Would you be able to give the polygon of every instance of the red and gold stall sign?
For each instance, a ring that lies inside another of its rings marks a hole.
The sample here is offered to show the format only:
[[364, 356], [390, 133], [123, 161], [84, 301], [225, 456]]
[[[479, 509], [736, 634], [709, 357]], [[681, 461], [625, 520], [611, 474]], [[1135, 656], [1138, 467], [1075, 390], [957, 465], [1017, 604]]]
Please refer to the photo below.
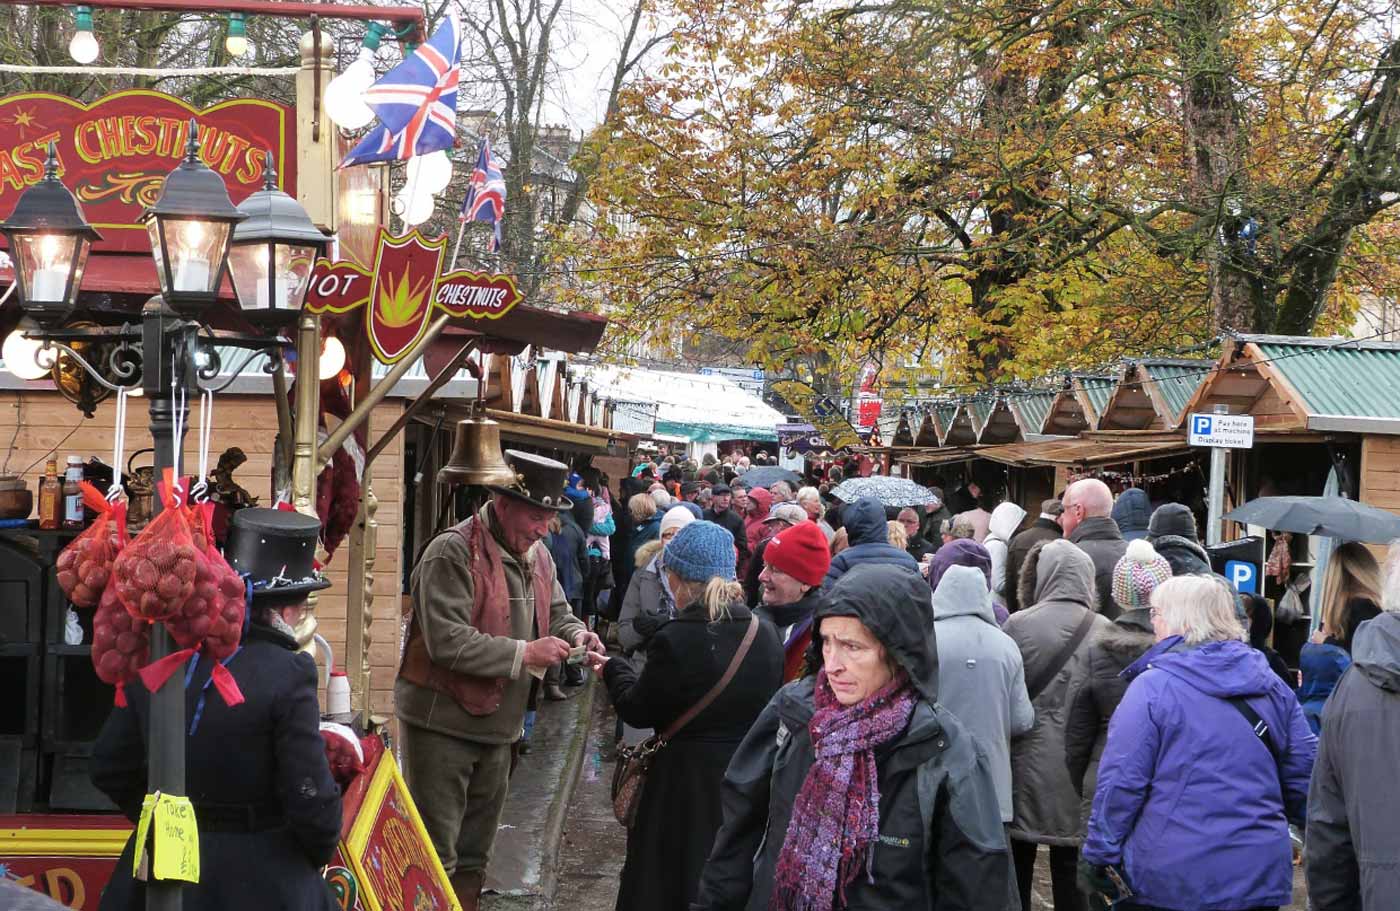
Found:
[[337, 852], [324, 874], [341, 911], [462, 911], [393, 757], [377, 748], [366, 753], [366, 768], [350, 786], [344, 798], [345, 825]]
[[370, 345], [377, 359], [389, 365], [404, 357], [425, 332], [435, 312], [476, 319], [499, 319], [523, 299], [513, 279], [508, 275], [462, 270], [441, 274], [447, 236], [426, 241], [416, 229], [405, 236], [394, 236], [381, 228], [373, 268], [366, 270], [355, 262], [318, 260], [313, 271], [304, 307], [310, 312], [340, 314], [367, 307], [363, 321]]
[[22, 886], [29, 887], [76, 911], [90, 911], [97, 908], [100, 896], [112, 874], [132, 829], [131, 825], [120, 815], [96, 816], [34, 814], [19, 816], [0, 816], [0, 875]]
[[140, 212], [158, 199], [163, 180], [185, 155], [190, 118], [198, 122], [202, 160], [225, 179], [231, 199], [237, 204], [263, 186], [266, 151], [272, 151], [281, 187], [295, 194], [295, 128], [290, 107], [262, 99], [234, 99], [200, 110], [173, 96], [146, 90], [130, 90], [107, 95], [90, 104], [53, 94], [29, 93], [0, 97], [0, 213], [10, 213], [23, 190], [42, 179], [47, 145], [55, 142], [60, 164], [60, 177], [82, 203], [87, 218], [105, 237], [96, 250], [149, 251], [147, 231], [139, 222]]

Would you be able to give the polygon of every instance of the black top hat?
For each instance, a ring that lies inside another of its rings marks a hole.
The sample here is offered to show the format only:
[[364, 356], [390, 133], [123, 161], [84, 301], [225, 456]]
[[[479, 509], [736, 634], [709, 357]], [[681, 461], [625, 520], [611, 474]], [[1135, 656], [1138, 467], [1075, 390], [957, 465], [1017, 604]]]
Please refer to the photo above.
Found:
[[312, 567], [321, 526], [317, 518], [293, 511], [254, 507], [234, 511], [224, 551], [225, 559], [234, 570], [248, 577], [252, 585], [253, 606], [277, 607], [302, 601], [312, 592], [327, 588], [331, 584]]
[[564, 492], [570, 468], [563, 463], [544, 457], [516, 450], [505, 450], [503, 454], [507, 463], [516, 474], [516, 482], [508, 486], [498, 485], [487, 485], [497, 493], [512, 497], [542, 508], [569, 512], [574, 505]]

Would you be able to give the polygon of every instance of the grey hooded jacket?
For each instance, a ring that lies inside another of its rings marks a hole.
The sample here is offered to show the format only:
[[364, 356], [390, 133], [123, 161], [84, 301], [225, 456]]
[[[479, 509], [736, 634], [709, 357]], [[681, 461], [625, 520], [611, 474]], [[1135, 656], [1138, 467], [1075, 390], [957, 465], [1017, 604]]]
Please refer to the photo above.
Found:
[[1309, 897], [1314, 911], [1371, 911], [1395, 906], [1400, 889], [1400, 790], [1393, 785], [1395, 756], [1400, 755], [1400, 615], [1385, 613], [1360, 625], [1352, 643], [1352, 663], [1327, 702], [1308, 797], [1305, 866]]
[[[1070, 698], [1088, 674], [1090, 644], [1110, 623], [1096, 614], [1086, 636], [1034, 701], [1035, 719], [1032, 731], [1012, 742], [1014, 816], [1009, 833], [1019, 840], [1051, 845], [1078, 846], [1085, 833], [1081, 822], [1080, 799], [1065, 763], [1065, 740]], [[1003, 628], [1021, 650], [1026, 679], [1033, 682], [1060, 654], [1097, 601], [1093, 560], [1078, 547], [1062, 538], [1038, 544], [1030, 551], [1022, 568], [1020, 598], [1024, 608], [1010, 617]]]
[[[1010, 858], [987, 757], [973, 736], [939, 701], [937, 651], [926, 620], [927, 587], [921, 578], [895, 565], [867, 564], [854, 567], [834, 585], [816, 611], [811, 656], [821, 655], [820, 623], [827, 616], [851, 616], [861, 621], [910, 678], [919, 698], [906, 730], [875, 750], [880, 797], [880, 838], [872, 850], [869, 875], [863, 870], [846, 888], [846, 911], [1001, 911], [1017, 907]], [[814, 677], [808, 675], [780, 689], [751, 728], [726, 770], [722, 793], [724, 821], [715, 840], [691, 911], [768, 911], [775, 872], [797, 796], [816, 758], [809, 728], [814, 710]]]
[[997, 505], [991, 514], [988, 533], [982, 542], [991, 557], [991, 588], [994, 595], [1005, 603], [1009, 544], [1026, 515], [1025, 510], [1009, 500]]
[[1010, 753], [1010, 739], [1030, 731], [1036, 717], [1027, 694], [1021, 655], [1016, 643], [996, 625], [984, 574], [978, 568], [955, 565], [946, 571], [932, 597], [939, 668], [939, 701], [969, 729], [987, 754], [994, 778], [1003, 823], [1012, 821], [1012, 787]]

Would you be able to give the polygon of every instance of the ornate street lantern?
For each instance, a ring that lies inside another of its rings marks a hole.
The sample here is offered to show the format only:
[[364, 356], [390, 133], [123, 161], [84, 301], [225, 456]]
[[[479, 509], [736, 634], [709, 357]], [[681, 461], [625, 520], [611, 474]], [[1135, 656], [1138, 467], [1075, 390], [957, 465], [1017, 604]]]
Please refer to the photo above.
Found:
[[270, 150], [265, 158], [265, 184], [263, 189], [252, 194], [237, 208], [245, 219], [234, 230], [229, 265], [239, 303], [245, 316], [256, 325], [272, 328], [290, 324], [301, 310], [316, 259], [325, 255], [330, 240], [312, 222], [302, 206], [291, 196], [277, 188], [277, 175]]
[[102, 237], [88, 224], [76, 199], [58, 178], [58, 161], [54, 143], [50, 143], [44, 178], [22, 194], [8, 220], [0, 224], [0, 230], [6, 237], [15, 272], [21, 309], [45, 328], [59, 325], [74, 309], [92, 242]]
[[231, 201], [223, 179], [200, 161], [196, 122], [191, 119], [186, 158], [165, 180], [160, 199], [141, 216], [147, 227], [163, 297], [176, 312], [188, 317], [198, 316], [215, 302], [228, 257], [234, 226], [246, 217]]

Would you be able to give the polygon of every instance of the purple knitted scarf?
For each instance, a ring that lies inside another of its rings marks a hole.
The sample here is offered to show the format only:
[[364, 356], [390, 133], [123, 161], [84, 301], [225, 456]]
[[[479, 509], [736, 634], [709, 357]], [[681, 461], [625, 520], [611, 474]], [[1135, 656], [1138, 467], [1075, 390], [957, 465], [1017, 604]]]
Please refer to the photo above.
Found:
[[814, 693], [816, 710], [808, 727], [816, 756], [796, 798], [777, 866], [769, 911], [831, 911], [838, 904], [846, 906], [845, 890], [864, 866], [870, 876], [870, 847], [879, 835], [879, 788], [874, 748], [894, 738], [908, 725], [917, 697], [905, 673], [861, 703], [845, 707], [838, 702], [822, 669], [818, 674]]

